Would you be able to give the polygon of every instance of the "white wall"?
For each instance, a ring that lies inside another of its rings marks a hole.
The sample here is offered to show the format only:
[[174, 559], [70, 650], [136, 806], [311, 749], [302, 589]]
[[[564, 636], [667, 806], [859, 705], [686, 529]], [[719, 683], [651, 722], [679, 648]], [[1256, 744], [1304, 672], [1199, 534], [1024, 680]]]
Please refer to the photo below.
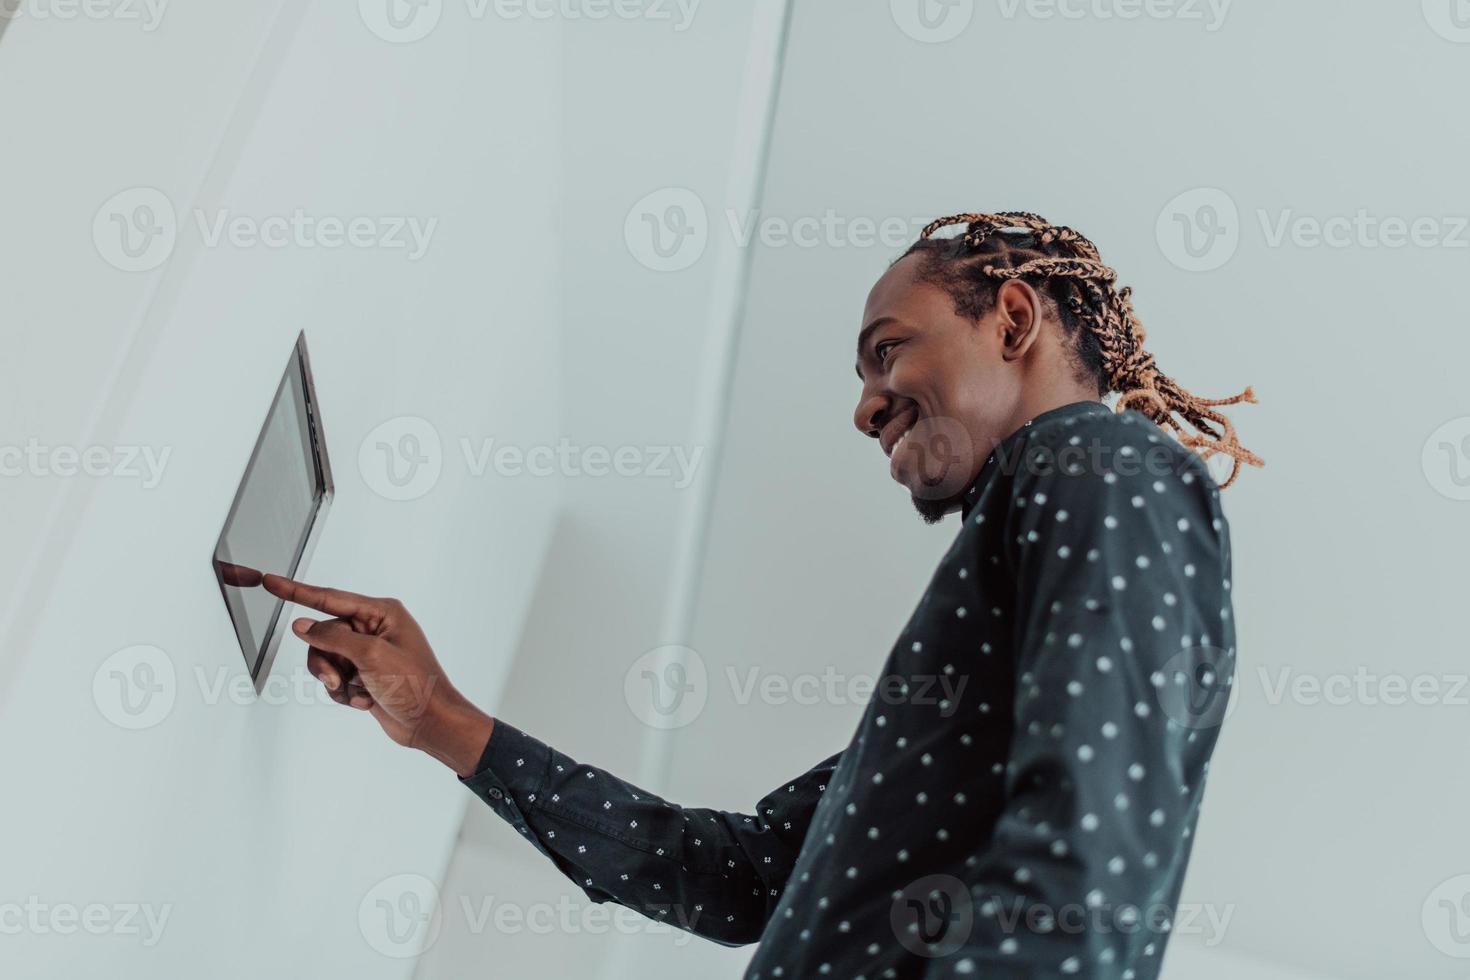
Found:
[[[1416, 4], [1236, 1], [1219, 30], [1183, 20], [1040, 19], [983, 1], [953, 40], [924, 44], [898, 29], [889, 5], [816, 0], [796, 5], [764, 210], [770, 218], [927, 218], [969, 210], [1032, 210], [1089, 234], [1129, 285], [1161, 368], [1204, 396], [1228, 396], [1253, 383], [1262, 403], [1234, 410], [1244, 441], [1269, 461], [1225, 494], [1233, 529], [1242, 695], [1217, 751], [1184, 900], [1235, 908], [1224, 948], [1343, 977], [1451, 977], [1463, 972], [1425, 936], [1420, 908], [1437, 884], [1470, 868], [1458, 815], [1470, 804], [1462, 762], [1464, 707], [1274, 702], [1260, 675], [1325, 678], [1357, 671], [1445, 679], [1465, 675], [1461, 617], [1469, 505], [1439, 495], [1421, 467], [1421, 446], [1441, 424], [1468, 413], [1461, 366], [1470, 358], [1463, 248], [1271, 248], [1256, 214], [1420, 216], [1466, 215], [1462, 168], [1470, 138], [1458, 119], [1470, 49], [1439, 37]], [[852, 349], [866, 292], [897, 250], [838, 238], [817, 248], [757, 246], [695, 644], [712, 674], [874, 673], [955, 529], [921, 527], [874, 445], [853, 431]], [[861, 705], [737, 704], [728, 684], [712, 682], [709, 706], [682, 734], [668, 796], [745, 809], [783, 779], [846, 743]], [[1174, 196], [1195, 186], [1226, 189], [1243, 216], [1239, 251], [1218, 271], [1193, 273], [1172, 264], [1156, 236], [1156, 221]]]
[[[738, 311], [745, 254], [719, 232], [720, 207], [746, 208], [755, 199], [786, 6], [785, 0], [763, 0], [748, 4], [695, 4], [693, 20], [569, 21], [563, 25], [565, 113], [561, 234], [564, 386], [561, 434], [576, 445], [652, 448], [685, 454], [693, 473], [615, 478], [569, 478], [559, 522], [506, 690], [492, 710], [568, 752], [585, 754], [633, 781], [659, 782], [663, 747], [629, 709], [622, 695], [624, 676], [637, 659], [654, 647], [680, 641], [682, 555], [698, 553], [698, 507], [716, 466], [710, 413], [723, 411], [719, 380], [728, 367], [726, 336]], [[472, 806], [443, 892], [447, 908], [505, 908], [509, 915], [542, 915], [565, 904], [577, 926], [548, 935], [484, 924], [457, 912], [417, 975], [434, 979], [492, 967], [506, 977], [541, 973], [549, 955], [566, 976], [623, 976], [641, 968], [650, 944], [689, 957], [702, 945], [633, 921], [631, 938], [608, 923], [609, 907], [596, 907], [487, 808]], [[625, 234], [629, 214], [662, 213], [662, 203], [645, 199], [669, 188], [689, 189], [707, 204], [710, 233], [683, 255], [688, 267], [664, 272], [648, 266], [649, 252]]]
[[[3, 591], [12, 602], [4, 649], [3, 900], [58, 908], [135, 903], [170, 913], [156, 946], [128, 934], [0, 936], [0, 971], [9, 976], [408, 976], [414, 963], [375, 950], [366, 937], [383, 934], [376, 898], [399, 899], [393, 875], [441, 876], [467, 795], [439, 765], [390, 745], [370, 721], [286, 688], [239, 704], [217, 687], [246, 677], [209, 565], [216, 537], [297, 330], [306, 329], [339, 492], [309, 576], [411, 603], [461, 688], [488, 702], [499, 690], [559, 504], [559, 481], [471, 476], [458, 440], [553, 443], [561, 407], [556, 231], [561, 103], [560, 46], [556, 24], [470, 22], [452, 5], [437, 31], [415, 44], [392, 45], [366, 29], [354, 4], [172, 6], [155, 32], [122, 23], [16, 19], [0, 44], [0, 124], [7, 156], [0, 263], [6, 277], [3, 444], [147, 446], [171, 451], [162, 482], [27, 476], [5, 479]], [[413, 262], [400, 250], [203, 246], [189, 211], [196, 206], [258, 218], [302, 207], [315, 216], [438, 219], [427, 254]], [[161, 189], [182, 217], [171, 261], [155, 272], [125, 273], [108, 265], [92, 240], [93, 214], [113, 193], [138, 184]], [[442, 477], [422, 499], [396, 503], [374, 493], [382, 475], [359, 467], [358, 447], [377, 425], [402, 415], [430, 419], [443, 439]], [[108, 657], [141, 643], [176, 682], [150, 704], [156, 723], [140, 731], [121, 729]], [[288, 639], [275, 674], [302, 680], [302, 645]]]
[[[2, 902], [168, 906], [163, 941], [145, 950], [136, 936], [0, 935], [0, 971], [23, 976], [408, 976], [416, 964], [372, 949], [376, 898], [401, 898], [399, 874], [442, 881], [443, 927], [418, 976], [525, 975], [550, 961], [576, 976], [737, 976], [750, 951], [575, 929], [542, 936], [475, 925], [462, 910], [586, 899], [430, 761], [392, 749], [369, 722], [324, 704], [210, 701], [215, 682], [245, 676], [207, 561], [292, 337], [308, 330], [339, 491], [311, 577], [408, 600], [462, 687], [509, 721], [683, 803], [739, 809], [846, 741], [861, 705], [738, 705], [725, 670], [875, 672], [953, 528], [922, 529], [869, 443], [851, 431], [851, 348], [864, 295], [894, 251], [840, 240], [814, 248], [734, 243], [724, 210], [742, 207], [751, 132], [741, 121], [771, 42], [753, 5], [700, 5], [693, 23], [474, 20], [455, 2], [423, 41], [391, 45], [369, 32], [351, 4], [170, 5], [160, 26], [20, 17], [0, 42], [6, 193], [1, 194], [0, 446], [143, 446], [172, 452], [160, 485], [31, 473], [0, 479], [0, 737]], [[1205, 395], [1255, 384], [1263, 403], [1237, 410], [1244, 438], [1270, 462], [1231, 490], [1243, 693], [1218, 752], [1185, 898], [1234, 909], [1219, 946], [1171, 945], [1170, 976], [1456, 976], [1421, 927], [1421, 903], [1440, 882], [1469, 869], [1455, 819], [1470, 800], [1454, 780], [1464, 723], [1455, 708], [1273, 703], [1258, 672], [1463, 674], [1457, 596], [1467, 546], [1463, 505], [1436, 494], [1420, 465], [1420, 447], [1441, 423], [1464, 414], [1463, 251], [1270, 247], [1256, 214], [1454, 216], [1467, 137], [1457, 118], [1469, 49], [1436, 36], [1416, 5], [1238, 0], [1217, 32], [1196, 21], [1043, 18], [982, 1], [954, 39], [926, 44], [900, 31], [888, 5], [815, 0], [795, 6], [762, 213], [773, 218], [915, 219], [971, 208], [1031, 208], [1090, 233], [1131, 285], [1162, 366]], [[680, 635], [678, 558], [698, 492], [667, 481], [472, 477], [459, 447], [498, 443], [701, 448], [716, 502], [691, 633]], [[202, 247], [187, 214], [194, 206], [259, 216], [300, 207], [324, 214], [439, 218], [429, 253]], [[678, 733], [671, 771], [620, 695], [625, 671], [648, 648], [691, 641], [716, 679], [703, 715]], [[108, 266], [90, 234], [97, 209], [119, 190], [158, 187], [186, 219], [170, 262], [153, 273]], [[1195, 186], [1224, 188], [1243, 214], [1240, 251], [1218, 271], [1190, 274], [1170, 262], [1154, 226], [1172, 197]], [[419, 501], [382, 500], [357, 465], [363, 439], [397, 416], [431, 418], [442, 440], [443, 476]], [[636, 201], [669, 186], [694, 190], [711, 218], [709, 247], [687, 270], [654, 273], [622, 237]], [[93, 683], [113, 652], [138, 643], [163, 650], [178, 682], [171, 709], [156, 726], [128, 732]], [[719, 366], [721, 313], [743, 305], [727, 439], [711, 441], [699, 409]], [[300, 646], [288, 642], [276, 670], [300, 678]], [[741, 260], [754, 261], [747, 290], [731, 298]]]

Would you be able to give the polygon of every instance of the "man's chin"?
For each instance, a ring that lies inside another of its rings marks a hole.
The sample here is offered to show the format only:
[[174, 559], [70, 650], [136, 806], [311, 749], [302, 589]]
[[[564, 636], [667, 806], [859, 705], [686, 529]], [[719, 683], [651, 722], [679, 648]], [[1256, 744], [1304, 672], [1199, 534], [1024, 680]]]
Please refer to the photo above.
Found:
[[905, 488], [909, 490], [912, 504], [924, 522], [930, 525], [940, 523], [946, 515], [961, 508], [963, 504], [963, 493], [957, 494], [947, 493], [947, 487], [942, 484], [932, 485], [921, 482], [916, 486], [908, 481], [902, 481]]
[[961, 503], [958, 498], [936, 499], [918, 494], [911, 494], [911, 500], [916, 510], [925, 523], [931, 525], [940, 523], [945, 516], [960, 507]]
[[936, 481], [928, 482], [909, 470], [895, 468], [894, 479], [909, 491], [914, 508], [926, 524], [937, 524], [948, 514], [963, 507], [964, 487], [955, 493], [952, 489], [954, 482], [948, 471]]

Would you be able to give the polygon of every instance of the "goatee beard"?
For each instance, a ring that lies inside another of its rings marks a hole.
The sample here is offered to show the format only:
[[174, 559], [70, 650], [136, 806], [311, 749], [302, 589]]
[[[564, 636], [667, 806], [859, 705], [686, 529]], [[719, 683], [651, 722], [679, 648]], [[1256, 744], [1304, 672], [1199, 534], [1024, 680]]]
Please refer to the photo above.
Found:
[[923, 498], [915, 495], [910, 497], [915, 509], [926, 524], [932, 525], [940, 523], [947, 514], [956, 509], [960, 501], [958, 497], [940, 500]]

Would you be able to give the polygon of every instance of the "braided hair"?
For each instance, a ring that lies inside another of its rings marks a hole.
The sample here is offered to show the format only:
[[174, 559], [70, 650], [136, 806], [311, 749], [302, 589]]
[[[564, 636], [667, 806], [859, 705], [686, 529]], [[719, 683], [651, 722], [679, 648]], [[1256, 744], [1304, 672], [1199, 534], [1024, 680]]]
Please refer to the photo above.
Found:
[[[925, 258], [919, 278], [943, 287], [954, 298], [956, 313], [976, 320], [991, 309], [999, 285], [1006, 280], [1025, 280], [1056, 304], [1063, 327], [1073, 342], [1075, 356], [1086, 376], [1097, 383], [1099, 397], [1115, 391], [1121, 395], [1115, 410], [1136, 409], [1160, 426], [1170, 427], [1183, 444], [1208, 459], [1217, 453], [1232, 457], [1232, 470], [1222, 489], [1233, 484], [1243, 463], [1262, 467], [1263, 461], [1240, 444], [1234, 425], [1218, 408], [1257, 400], [1251, 388], [1230, 399], [1209, 400], [1196, 397], [1158, 369], [1153, 355], [1144, 348], [1145, 332], [1133, 310], [1130, 287], [1114, 289], [1118, 274], [1102, 262], [1095, 244], [1079, 233], [1028, 212], [961, 213], [932, 221], [902, 258], [917, 254]], [[935, 238], [936, 231], [955, 225], [966, 225], [963, 235]]]

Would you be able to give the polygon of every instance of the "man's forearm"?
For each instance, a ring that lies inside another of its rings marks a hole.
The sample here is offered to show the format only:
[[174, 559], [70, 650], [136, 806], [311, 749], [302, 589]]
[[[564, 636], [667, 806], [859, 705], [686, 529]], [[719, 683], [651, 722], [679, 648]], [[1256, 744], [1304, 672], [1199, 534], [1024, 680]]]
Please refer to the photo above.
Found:
[[476, 707], [457, 692], [430, 707], [412, 745], [447, 765], [462, 779], [473, 775], [483, 754], [494, 727], [494, 719]]

